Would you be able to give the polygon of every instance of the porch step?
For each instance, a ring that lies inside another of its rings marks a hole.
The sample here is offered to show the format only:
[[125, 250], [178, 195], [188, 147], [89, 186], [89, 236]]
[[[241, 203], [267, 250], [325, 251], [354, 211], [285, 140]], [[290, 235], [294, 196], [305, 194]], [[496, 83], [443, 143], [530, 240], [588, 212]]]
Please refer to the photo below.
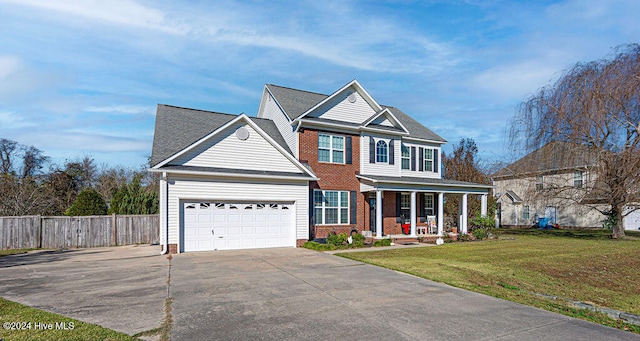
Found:
[[416, 244], [420, 243], [419, 242], [417, 238], [404, 237], [400, 237], [396, 238], [392, 237], [392, 242], [397, 245]]

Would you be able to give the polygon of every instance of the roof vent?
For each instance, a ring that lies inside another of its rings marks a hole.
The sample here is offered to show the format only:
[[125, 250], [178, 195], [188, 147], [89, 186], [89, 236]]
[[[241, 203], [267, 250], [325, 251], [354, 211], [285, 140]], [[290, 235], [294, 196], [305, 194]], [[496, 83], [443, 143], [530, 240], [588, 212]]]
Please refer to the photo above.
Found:
[[349, 94], [347, 98], [350, 103], [352, 103], [356, 102], [357, 98], [355, 94], [356, 93], [352, 93], [350, 94]]
[[249, 137], [249, 131], [245, 126], [238, 128], [235, 133], [236, 137], [241, 140], [247, 140]]

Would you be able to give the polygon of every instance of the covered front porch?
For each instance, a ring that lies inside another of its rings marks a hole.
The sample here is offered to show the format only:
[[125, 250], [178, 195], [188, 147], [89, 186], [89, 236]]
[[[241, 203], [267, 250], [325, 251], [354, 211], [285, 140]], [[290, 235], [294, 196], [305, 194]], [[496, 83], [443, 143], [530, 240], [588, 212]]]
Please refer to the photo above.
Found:
[[358, 175], [361, 185], [361, 192], [367, 196], [369, 206], [368, 225], [372, 238], [381, 239], [391, 235], [402, 235], [415, 238], [419, 236], [430, 235], [443, 236], [445, 231], [445, 215], [444, 210], [445, 196], [455, 195], [460, 197], [458, 208], [458, 232], [464, 234], [468, 233], [468, 202], [469, 196], [480, 196], [481, 203], [480, 214], [486, 217], [487, 211], [487, 197], [492, 186], [483, 184], [448, 180], [408, 177], [391, 177], [367, 175]]

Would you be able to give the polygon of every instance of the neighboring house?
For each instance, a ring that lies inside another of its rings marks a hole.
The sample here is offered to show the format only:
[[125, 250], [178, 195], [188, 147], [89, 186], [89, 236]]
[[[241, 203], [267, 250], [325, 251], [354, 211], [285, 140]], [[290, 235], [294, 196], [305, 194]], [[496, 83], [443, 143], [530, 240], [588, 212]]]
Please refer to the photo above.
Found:
[[310, 239], [324, 238], [330, 233], [357, 232], [377, 238], [393, 235], [443, 234], [444, 226], [444, 194], [461, 196], [459, 227], [464, 234], [467, 230], [467, 195], [482, 195], [482, 214], [486, 214], [486, 198], [492, 186], [442, 179], [439, 156], [445, 140], [398, 109], [378, 104], [355, 79], [330, 95], [325, 95], [273, 85], [265, 85], [257, 116], [233, 115], [162, 105], [158, 107], [150, 171], [162, 173], [160, 193], [161, 241], [167, 252], [297, 246]]
[[[502, 169], [493, 175], [494, 193], [498, 203], [497, 213], [500, 226], [527, 227], [537, 224], [538, 218], [548, 218], [549, 223], [567, 227], [582, 227], [595, 228], [602, 227], [605, 216], [592, 207], [597, 207], [602, 210], [608, 208], [602, 199], [596, 198], [588, 191], [598, 182], [593, 168], [597, 166], [595, 155], [588, 147], [566, 142], [555, 141], [545, 145]], [[640, 226], [639, 211], [635, 211], [624, 218], [625, 229], [636, 229]]]

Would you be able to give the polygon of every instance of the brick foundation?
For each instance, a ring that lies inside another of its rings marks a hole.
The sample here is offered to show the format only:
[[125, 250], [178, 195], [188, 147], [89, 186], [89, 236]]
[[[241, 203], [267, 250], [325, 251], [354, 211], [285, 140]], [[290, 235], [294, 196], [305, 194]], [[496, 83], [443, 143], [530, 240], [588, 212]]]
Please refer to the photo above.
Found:
[[296, 242], [296, 247], [302, 247], [304, 243], [308, 241], [307, 239], [297, 239]]
[[168, 244], [168, 253], [171, 254], [177, 254], [177, 244]]

